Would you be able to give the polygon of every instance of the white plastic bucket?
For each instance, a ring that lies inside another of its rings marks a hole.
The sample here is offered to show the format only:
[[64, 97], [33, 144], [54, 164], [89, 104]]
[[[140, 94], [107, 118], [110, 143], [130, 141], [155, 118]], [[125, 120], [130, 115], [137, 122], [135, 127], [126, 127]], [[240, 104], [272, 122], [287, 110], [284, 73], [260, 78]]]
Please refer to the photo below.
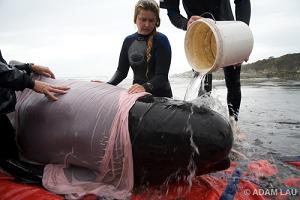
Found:
[[202, 73], [206, 73], [214, 71], [221, 67], [225, 67], [231, 65], [239, 64], [247, 60], [248, 60], [253, 48], [254, 39], [251, 31], [248, 25], [240, 21], [217, 21], [207, 18], [202, 18], [190, 24], [185, 36], [185, 53], [188, 61], [194, 70]]

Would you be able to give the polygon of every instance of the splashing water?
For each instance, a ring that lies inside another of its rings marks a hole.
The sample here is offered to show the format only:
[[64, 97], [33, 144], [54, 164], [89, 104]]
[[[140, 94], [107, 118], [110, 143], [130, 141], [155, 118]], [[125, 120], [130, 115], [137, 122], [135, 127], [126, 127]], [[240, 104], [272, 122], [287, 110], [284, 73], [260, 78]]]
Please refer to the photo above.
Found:
[[228, 114], [227, 107], [222, 104], [221, 100], [219, 100], [218, 96], [214, 97], [212, 96], [215, 96], [213, 89], [211, 92], [206, 92], [204, 88], [205, 84], [205, 75], [207, 74], [203, 74], [196, 72], [194, 72], [193, 77], [190, 82], [186, 90], [184, 98], [185, 101], [188, 101], [199, 107], [206, 107], [215, 111], [219, 113], [227, 119], [228, 119]]
[[190, 133], [190, 144], [192, 148], [193, 152], [192, 152], [188, 166], [188, 170], [189, 174], [186, 179], [188, 182], [188, 192], [191, 189], [192, 185], [192, 181], [196, 174], [197, 167], [193, 159], [195, 153], [199, 155], [199, 150], [197, 146], [196, 146], [194, 141], [193, 138], [194, 133], [190, 124], [190, 121], [191, 117], [193, 114], [194, 113], [193, 106], [191, 106], [190, 109], [190, 113], [187, 120], [187, 126], [186, 130]]
[[[185, 94], [184, 100], [189, 101], [195, 105], [199, 107], [206, 107], [215, 111], [219, 113], [223, 116], [229, 121], [232, 128], [234, 134], [235, 142], [240, 144], [245, 140], [240, 138], [240, 130], [238, 126], [236, 121], [232, 122], [228, 115], [228, 111], [226, 106], [222, 105], [221, 101], [217, 98], [212, 98], [211, 92], [206, 92], [204, 88], [205, 74], [201, 74], [197, 72], [194, 72], [194, 75], [189, 84]], [[187, 165], [189, 174], [186, 178], [186, 180], [188, 183], [188, 191], [192, 186], [192, 182], [195, 177], [195, 173], [197, 168], [193, 160], [193, 156], [195, 153], [199, 154], [199, 151], [193, 140], [193, 131], [189, 124], [190, 116], [193, 112], [193, 107], [191, 107], [191, 111], [188, 119], [187, 120], [187, 126], [186, 130], [191, 133], [190, 144], [193, 150], [188, 167]], [[232, 156], [236, 157], [239, 160], [249, 160], [247, 156], [240, 152], [236, 149], [232, 149], [231, 157]]]
[[[216, 98], [212, 98], [211, 92], [206, 92], [204, 88], [205, 82], [205, 73], [202, 74], [198, 72], [194, 72], [193, 77], [190, 82], [187, 88], [184, 99], [185, 101], [189, 101], [195, 105], [199, 107], [206, 107], [215, 111], [219, 113], [223, 116], [229, 121], [234, 134], [234, 138], [236, 142], [241, 142], [245, 140], [245, 134], [241, 132], [239, 127], [234, 119], [229, 118], [228, 113], [226, 106], [222, 105], [221, 101]], [[191, 145], [193, 146], [192, 142], [191, 140]]]
[[195, 99], [199, 96], [198, 95], [200, 88], [203, 92], [204, 90], [204, 80], [205, 74], [197, 73], [199, 72], [194, 72], [193, 77], [190, 82], [185, 94], [184, 99], [186, 101], [190, 101]]
[[194, 133], [191, 126], [190, 121], [191, 117], [194, 113], [193, 107], [191, 105], [190, 110], [190, 114], [188, 115], [187, 124], [186, 122], [187, 127], [186, 130], [191, 134], [190, 137], [190, 142], [192, 149], [193, 147], [193, 152], [196, 152], [199, 156], [199, 151], [197, 146], [195, 144], [193, 140], [193, 135]]

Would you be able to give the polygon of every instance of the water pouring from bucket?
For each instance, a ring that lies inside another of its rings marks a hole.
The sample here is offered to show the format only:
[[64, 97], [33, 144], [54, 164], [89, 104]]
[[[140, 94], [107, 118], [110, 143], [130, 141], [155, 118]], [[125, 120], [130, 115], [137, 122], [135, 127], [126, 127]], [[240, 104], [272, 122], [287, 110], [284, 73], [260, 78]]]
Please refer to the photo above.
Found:
[[232, 65], [240, 64], [248, 60], [253, 48], [254, 39], [251, 31], [248, 25], [240, 21], [217, 21], [207, 18], [201, 18], [193, 23], [189, 26], [185, 36], [185, 53], [188, 61], [192, 68], [196, 71], [204, 74], [215, 71], [220, 68]]

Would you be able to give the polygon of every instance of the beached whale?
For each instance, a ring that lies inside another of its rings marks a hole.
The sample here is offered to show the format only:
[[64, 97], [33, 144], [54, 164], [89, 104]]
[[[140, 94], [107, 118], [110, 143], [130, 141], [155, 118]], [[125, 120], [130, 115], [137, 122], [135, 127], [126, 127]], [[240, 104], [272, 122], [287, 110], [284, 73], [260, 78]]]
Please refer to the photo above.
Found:
[[64, 84], [71, 87], [67, 94], [60, 96], [58, 101], [52, 102], [42, 95], [35, 93], [30, 90], [25, 90], [17, 95], [18, 101], [15, 112], [10, 117], [16, 129], [17, 141], [22, 159], [27, 162], [38, 164], [43, 167], [43, 185], [49, 190], [59, 194], [82, 196], [87, 193], [104, 194], [121, 199], [129, 193], [134, 185], [147, 184], [162, 184], [169, 178], [181, 176], [185, 177], [194, 172], [199, 175], [228, 168], [230, 163], [228, 156], [232, 146], [233, 140], [232, 130], [227, 120], [220, 114], [208, 108], [196, 106], [188, 102], [166, 98], [158, 98], [146, 93], [129, 95], [125, 89], [104, 83], [98, 83], [74, 80], [56, 80], [39, 77], [44, 81], [53, 84]]
[[191, 103], [165, 98], [158, 98], [151, 96], [147, 96], [139, 98], [129, 112], [129, 129], [132, 145], [135, 176], [135, 183], [161, 183], [171, 174], [178, 173], [172, 177], [178, 179], [177, 175], [181, 174], [188, 176], [191, 172], [194, 164], [196, 176], [214, 171], [226, 169], [230, 164], [228, 156], [233, 141], [231, 128], [227, 121], [218, 113], [210, 109], [203, 107], [198, 107]]

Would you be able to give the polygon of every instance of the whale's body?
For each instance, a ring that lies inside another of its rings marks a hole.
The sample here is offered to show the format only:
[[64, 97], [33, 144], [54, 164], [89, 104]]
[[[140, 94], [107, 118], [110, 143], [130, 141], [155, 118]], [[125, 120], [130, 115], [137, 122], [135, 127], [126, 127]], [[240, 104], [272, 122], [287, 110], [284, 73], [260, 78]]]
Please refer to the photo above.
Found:
[[[67, 94], [59, 96], [59, 100], [55, 102], [49, 102], [45, 96], [27, 90], [18, 94], [18, 102], [15, 113], [11, 117], [17, 133], [17, 141], [22, 159], [28, 162], [49, 166], [61, 166], [67, 181], [74, 177], [74, 173], [80, 171], [76, 181], [94, 181], [112, 185], [116, 188], [122, 190], [127, 190], [133, 187], [133, 182], [127, 180], [134, 178], [134, 185], [147, 184], [162, 184], [170, 177], [176, 175], [188, 175], [192, 169], [198, 175], [228, 168], [229, 162], [228, 155], [233, 143], [232, 131], [227, 119], [211, 109], [196, 106], [184, 101], [154, 97], [148, 94], [138, 94], [133, 97], [127, 93], [125, 89], [103, 83], [96, 83], [80, 81], [62, 81], [43, 78], [43, 80], [52, 84], [65, 84], [71, 87]], [[50, 174], [47, 166], [43, 173]], [[67, 168], [72, 168], [71, 172], [67, 172]]]

